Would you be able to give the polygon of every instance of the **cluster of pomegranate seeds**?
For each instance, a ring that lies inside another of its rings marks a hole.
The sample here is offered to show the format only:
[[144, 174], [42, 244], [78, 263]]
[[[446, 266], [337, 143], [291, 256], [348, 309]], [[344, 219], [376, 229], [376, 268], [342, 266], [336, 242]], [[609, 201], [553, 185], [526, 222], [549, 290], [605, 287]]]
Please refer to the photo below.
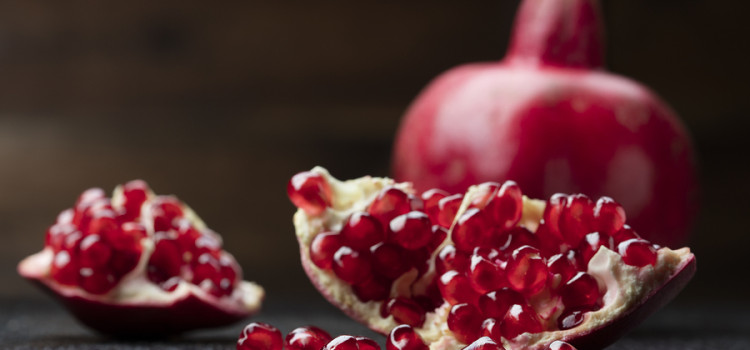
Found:
[[84, 191], [77, 200], [73, 208], [67, 209], [59, 214], [55, 223], [46, 231], [45, 246], [53, 251], [53, 259], [50, 272], [51, 277], [60, 284], [79, 286], [86, 291], [93, 294], [103, 294], [111, 290], [121, 278], [136, 267], [142, 254], [141, 239], [147, 236], [145, 226], [130, 220], [140, 215], [140, 207], [146, 199], [147, 188], [144, 182], [136, 180], [128, 183], [124, 187], [126, 194], [122, 207], [115, 208], [102, 189], [94, 188]]
[[173, 290], [181, 278], [200, 286], [217, 296], [230, 294], [237, 280], [241, 278], [241, 270], [232, 256], [221, 250], [221, 242], [216, 234], [207, 229], [199, 230], [184, 216], [183, 205], [174, 197], [152, 197], [150, 189], [144, 181], [135, 180], [122, 185], [121, 203], [112, 203], [101, 188], [93, 188], [85, 191], [80, 195], [73, 208], [65, 210], [58, 216], [56, 223], [46, 231], [45, 246], [53, 251], [53, 260], [50, 272], [51, 277], [60, 284], [78, 286], [91, 294], [104, 294], [113, 289], [122, 278], [136, 267], [141, 258], [143, 239], [152, 239], [155, 248], [147, 263], [147, 277], [167, 290]]
[[[451, 236], [454, 244], [444, 246], [437, 256], [435, 266], [439, 275], [438, 286], [445, 300], [452, 305], [447, 322], [449, 328], [458, 340], [467, 344], [485, 335], [499, 344], [500, 338], [511, 339], [525, 332], [535, 333], [550, 330], [567, 329], [580, 325], [586, 312], [600, 309], [603, 292], [595, 278], [587, 273], [588, 263], [601, 246], [619, 253], [626, 264], [640, 267], [656, 264], [656, 249], [652, 244], [642, 239], [625, 224], [625, 213], [621, 206], [608, 197], [602, 197], [595, 203], [584, 195], [554, 195], [547, 201], [543, 217], [535, 233], [519, 225], [523, 204], [521, 191], [514, 182], [508, 181], [502, 185], [490, 182], [479, 185], [469, 207], [457, 220]], [[539, 295], [559, 301], [562, 312], [556, 320], [549, 320], [555, 315], [547, 310], [536, 310], [532, 301]]]
[[[381, 350], [379, 344], [373, 340], [366, 337], [343, 335], [333, 338], [326, 331], [314, 326], [299, 327], [287, 334], [284, 340], [280, 331], [275, 327], [266, 323], [254, 322], [247, 325], [242, 331], [237, 342], [237, 350], [364, 350]], [[388, 338], [386, 345], [387, 350], [428, 350], [427, 346], [415, 331], [409, 325], [402, 325], [393, 329]]]
[[[426, 312], [433, 310], [443, 302], [434, 284], [424, 294], [411, 297], [390, 298], [392, 283], [410, 269], [416, 269], [420, 275], [427, 271], [430, 255], [447, 238], [447, 232], [462, 200], [460, 195], [451, 196], [439, 190], [425, 192], [421, 198], [411, 195], [396, 187], [386, 187], [379, 192], [365, 211], [354, 212], [347, 217], [338, 231], [328, 230], [316, 235], [311, 244], [309, 254], [312, 261], [318, 268], [331, 271], [340, 279], [350, 285], [358, 299], [363, 302], [374, 301], [383, 302], [381, 312], [383, 317], [393, 316], [396, 322], [418, 327], [424, 323]], [[311, 172], [304, 172], [293, 176], [288, 185], [289, 196], [293, 203], [311, 216], [320, 215], [331, 202], [330, 187], [321, 175]]]
[[171, 291], [183, 280], [193, 283], [211, 294], [219, 297], [231, 294], [237, 281], [241, 278], [241, 269], [231, 254], [222, 250], [220, 237], [208, 228], [199, 229], [187, 218], [178, 199], [168, 196], [157, 196], [144, 208], [151, 214], [154, 230], [153, 236], [155, 248], [148, 262], [147, 273], [149, 280], [161, 286], [164, 290]]

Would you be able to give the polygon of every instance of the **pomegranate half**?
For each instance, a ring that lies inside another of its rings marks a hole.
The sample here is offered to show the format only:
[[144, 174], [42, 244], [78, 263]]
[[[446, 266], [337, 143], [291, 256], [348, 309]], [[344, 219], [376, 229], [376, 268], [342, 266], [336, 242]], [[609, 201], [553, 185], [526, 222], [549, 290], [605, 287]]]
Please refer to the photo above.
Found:
[[403, 118], [394, 147], [393, 172], [396, 181], [412, 181], [418, 192], [437, 187], [452, 192], [463, 192], [472, 184], [488, 181], [514, 180], [533, 198], [548, 198], [555, 193], [583, 193], [596, 197], [607, 195], [617, 199], [627, 211], [632, 225], [646, 238], [655, 243], [675, 248], [685, 245], [697, 205], [694, 157], [688, 133], [670, 107], [651, 91], [635, 81], [603, 70], [604, 60], [599, 6], [597, 0], [524, 0], [516, 17], [514, 30], [506, 57], [500, 62], [467, 64], [447, 71], [428, 85], [415, 100]]
[[72, 208], [62, 211], [55, 222], [47, 231], [43, 250], [24, 259], [18, 266], [18, 273], [53, 295], [83, 324], [104, 334], [119, 336], [150, 336], [167, 335], [195, 329], [227, 325], [245, 318], [258, 311], [265, 291], [255, 283], [243, 281], [241, 269], [232, 255], [223, 250], [220, 236], [209, 229], [191, 209], [175, 197], [155, 195], [144, 181], [134, 180], [116, 188], [110, 200], [101, 189], [93, 188], [83, 192]]
[[526, 198], [516, 183], [508, 181], [503, 184], [490, 182], [470, 187], [467, 193], [453, 195], [435, 188], [418, 194], [409, 183], [399, 183], [387, 178], [364, 177], [340, 182], [320, 167], [293, 176], [287, 188], [290, 199], [299, 209], [293, 217], [304, 271], [323, 296], [350, 316], [384, 335], [400, 324], [411, 325], [432, 349], [458, 350], [485, 335], [508, 349], [544, 349], [554, 341], [568, 342], [580, 349], [598, 349], [610, 344], [676, 295], [695, 273], [695, 258], [688, 248], [673, 250], [659, 247], [640, 237], [626, 222], [626, 213], [617, 202], [606, 196], [594, 201], [585, 196], [556, 194], [546, 201]]

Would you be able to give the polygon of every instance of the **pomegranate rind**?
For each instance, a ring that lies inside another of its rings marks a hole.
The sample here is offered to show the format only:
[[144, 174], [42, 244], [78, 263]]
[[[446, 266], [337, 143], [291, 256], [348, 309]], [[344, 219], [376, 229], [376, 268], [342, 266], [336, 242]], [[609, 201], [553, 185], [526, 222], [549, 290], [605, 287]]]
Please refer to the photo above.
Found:
[[[603, 298], [604, 304], [600, 310], [587, 313], [582, 323], [572, 329], [534, 333], [523, 333], [512, 339], [502, 339], [503, 346], [508, 349], [542, 349], [555, 340], [567, 341], [580, 349], [598, 349], [610, 344], [636, 326], [649, 315], [673, 299], [692, 277], [696, 268], [695, 258], [688, 248], [673, 250], [664, 247], [657, 251], [657, 262], [655, 266], [637, 267], [626, 265], [618, 254], [603, 247], [591, 259], [587, 270], [607, 292]], [[303, 268], [313, 284], [329, 302], [338, 307], [349, 316], [379, 333], [386, 334], [397, 325], [391, 316], [382, 319], [379, 312], [381, 302], [362, 302], [357, 299], [350, 286], [339, 279], [331, 272], [320, 269], [310, 260], [309, 249], [312, 239], [326, 228], [335, 231], [339, 230], [345, 218], [353, 212], [365, 210], [379, 191], [388, 186], [394, 186], [410, 193], [415, 193], [410, 183], [397, 183], [387, 178], [364, 177], [347, 181], [340, 181], [334, 178], [323, 168], [317, 167], [311, 171], [321, 174], [331, 185], [333, 196], [332, 206], [319, 216], [310, 216], [300, 209], [293, 215]], [[415, 329], [432, 350], [459, 350], [466, 346], [455, 338], [447, 326], [447, 317], [452, 305], [445, 303], [427, 315], [424, 325]], [[545, 207], [545, 201], [528, 198], [524, 196], [522, 214], [519, 224], [534, 232], [537, 228]], [[390, 296], [408, 296], [419, 288], [421, 280], [415, 282], [416, 271], [412, 270], [401, 276], [394, 285]], [[553, 322], [562, 310], [553, 301], [537, 300], [531, 302], [540, 315], [547, 315], [547, 322]], [[481, 189], [474, 185], [467, 191], [456, 218], [468, 209], [474, 197], [482, 194]], [[453, 244], [449, 236], [434, 252], [427, 272], [421, 278], [425, 281], [435, 277], [434, 257], [444, 245]]]
[[[107, 293], [100, 295], [91, 294], [76, 286], [62, 285], [50, 277], [50, 270], [54, 254], [50, 247], [24, 258], [17, 266], [17, 270], [20, 275], [57, 299], [83, 324], [103, 334], [112, 336], [133, 337], [152, 337], [176, 334], [192, 330], [225, 326], [237, 322], [253, 315], [260, 311], [265, 292], [261, 286], [253, 282], [239, 281], [230, 295], [222, 297], [213, 296], [194, 284], [181, 280], [172, 292], [165, 291], [146, 278], [146, 266], [154, 248], [152, 239], [145, 238], [141, 240], [142, 251], [139, 262], [134, 269], [122, 277], [115, 287]], [[195, 228], [204, 229], [207, 225], [186, 205], [181, 202], [184, 215]], [[148, 236], [153, 236], [153, 221], [145, 210], [143, 214]], [[117, 186], [111, 199], [113, 203], [122, 203], [122, 186]], [[143, 208], [155, 197], [153, 193], [149, 193]]]

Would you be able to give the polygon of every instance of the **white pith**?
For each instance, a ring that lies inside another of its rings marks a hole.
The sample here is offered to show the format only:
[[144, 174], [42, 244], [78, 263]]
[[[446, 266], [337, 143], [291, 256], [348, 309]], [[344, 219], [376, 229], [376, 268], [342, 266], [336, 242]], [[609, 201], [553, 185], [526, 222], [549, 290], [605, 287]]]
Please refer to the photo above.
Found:
[[[397, 183], [387, 178], [366, 177], [345, 181], [336, 180], [321, 166], [311, 170], [323, 176], [332, 189], [332, 206], [319, 216], [311, 217], [299, 209], [294, 216], [296, 234], [301, 247], [301, 258], [315, 286], [334, 303], [376, 331], [386, 333], [399, 324], [390, 316], [384, 319], [380, 315], [381, 302], [360, 302], [350, 286], [336, 277], [333, 272], [318, 268], [310, 259], [309, 248], [314, 237], [324, 230], [339, 231], [345, 219], [354, 211], [365, 211], [380, 190], [388, 186], [393, 186], [413, 195], [414, 191], [410, 183]], [[603, 296], [603, 307], [596, 311], [586, 313], [583, 323], [571, 329], [536, 333], [524, 333], [513, 339], [503, 339], [503, 345], [508, 349], [540, 349], [555, 340], [564, 339], [596, 329], [630, 311], [654, 290], [664, 284], [684, 262], [692, 258], [692, 254], [688, 248], [673, 250], [666, 248], [659, 249], [656, 265], [640, 268], [624, 264], [620, 255], [602, 246], [590, 261], [587, 272], [597, 280], [602, 291], [606, 291]], [[458, 350], [468, 345], [458, 342], [447, 326], [447, 317], [452, 305], [445, 303], [436, 310], [427, 313], [424, 325], [416, 330], [432, 350]], [[417, 272], [413, 268], [395, 281], [390, 296], [410, 296], [434, 276], [434, 265], [431, 258], [429, 270], [415, 283]], [[530, 199], [524, 196], [522, 218], [519, 224], [535, 232], [544, 210], [545, 201]], [[554, 323], [562, 311], [557, 302], [546, 298], [532, 298], [531, 303], [538, 313], [551, 316], [543, 322]], [[478, 187], [474, 186], [467, 191], [457, 217], [467, 209], [472, 198], [480, 193]], [[442, 245], [451, 244], [450, 235]]]
[[[52, 248], [46, 247], [41, 251], [26, 258], [19, 265], [19, 270], [24, 276], [38, 279], [64, 297], [77, 297], [106, 304], [120, 305], [151, 306], [155, 307], [171, 305], [192, 296], [232, 313], [247, 313], [259, 310], [265, 293], [263, 288], [256, 283], [245, 281], [238, 281], [231, 295], [219, 297], [210, 294], [198, 286], [181, 279], [174, 291], [165, 291], [147, 278], [147, 267], [148, 261], [154, 250], [153, 234], [154, 236], [153, 221], [150, 211], [146, 210], [157, 196], [149, 192], [145, 203], [141, 206], [142, 212], [139, 221], [146, 228], [147, 236], [141, 240], [142, 253], [138, 263], [134, 269], [122, 277], [112, 290], [104, 294], [98, 295], [89, 293], [79, 287], [60, 284], [50, 277], [50, 272], [54, 255]], [[197, 230], [207, 229], [205, 223], [198, 217], [196, 213], [185, 204], [180, 202], [185, 216]], [[115, 209], [120, 208], [123, 202], [122, 187], [118, 186], [114, 191], [112, 198], [112, 204]]]

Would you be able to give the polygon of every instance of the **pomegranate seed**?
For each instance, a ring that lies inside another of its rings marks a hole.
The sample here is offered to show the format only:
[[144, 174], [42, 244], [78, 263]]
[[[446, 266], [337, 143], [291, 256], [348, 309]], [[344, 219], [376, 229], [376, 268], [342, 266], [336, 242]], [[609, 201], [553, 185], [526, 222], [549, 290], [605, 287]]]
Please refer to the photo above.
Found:
[[506, 257], [510, 256], [512, 252], [524, 245], [528, 246], [537, 247], [539, 246], [539, 240], [536, 235], [524, 227], [514, 227], [503, 232], [499, 240], [503, 243], [499, 247]]
[[78, 283], [79, 269], [77, 263], [72, 258], [68, 251], [63, 250], [56, 253], [53, 260], [50, 271], [50, 274], [53, 279], [59, 283], [65, 285], [74, 285]]
[[310, 216], [317, 216], [324, 212], [326, 208], [332, 205], [331, 199], [332, 195], [330, 186], [322, 175], [309, 171], [295, 174], [290, 180], [287, 186], [287, 195], [295, 206], [301, 209]]
[[561, 298], [566, 308], [592, 307], [597, 303], [600, 297], [598, 282], [589, 274], [582, 272], [578, 272], [576, 275], [564, 284], [560, 291]]
[[347, 246], [343, 246], [338, 249], [334, 255], [332, 266], [334, 273], [341, 279], [350, 284], [356, 284], [364, 281], [368, 278], [370, 270], [370, 263], [367, 258], [360, 253]]
[[655, 265], [657, 260], [657, 251], [648, 241], [641, 239], [629, 239], [618, 244], [618, 251], [626, 264], [633, 266], [642, 267], [648, 265]]
[[432, 237], [430, 242], [427, 247], [430, 252], [435, 251], [446, 239], [448, 234], [448, 230], [438, 225], [433, 225], [431, 231], [432, 229]]
[[461, 350], [506, 350], [503, 346], [489, 337], [481, 337], [473, 342]]
[[123, 220], [128, 221], [134, 220], [140, 216], [142, 204], [146, 201], [148, 191], [150, 191], [148, 186], [144, 180], [133, 180], [123, 185], [123, 199], [124, 197], [123, 205], [124, 211]]
[[154, 231], [166, 231], [175, 228], [174, 219], [182, 216], [183, 212], [180, 203], [176, 198], [168, 196], [158, 196], [151, 207], [152, 214], [154, 222]]
[[358, 350], [358, 343], [356, 338], [351, 336], [346, 335], [342, 335], [335, 338], [328, 343], [322, 350]]
[[470, 208], [464, 212], [458, 220], [451, 237], [457, 250], [465, 252], [472, 252], [475, 247], [482, 246], [486, 246], [488, 242], [488, 238], [491, 233], [490, 224], [483, 211], [476, 208]]
[[283, 345], [281, 332], [275, 327], [266, 323], [254, 322], [245, 326], [241, 333], [237, 343], [237, 350], [282, 350]]
[[364, 337], [359, 336], [355, 338], [357, 343], [358, 349], [361, 350], [381, 350], [379, 344], [373, 340], [365, 337]]
[[476, 305], [478, 301], [479, 295], [472, 287], [470, 281], [466, 276], [455, 271], [449, 271], [440, 276], [438, 284], [442, 297], [451, 304], [469, 303], [473, 305]]
[[483, 321], [481, 328], [481, 337], [488, 337], [493, 340], [497, 342], [501, 342], [501, 338], [502, 336], [499, 323], [496, 319], [492, 318], [488, 318]]
[[373, 216], [379, 220], [384, 227], [388, 227], [388, 225], [392, 219], [400, 215], [405, 214], [411, 211], [411, 205], [407, 194], [401, 190], [393, 187], [388, 187], [379, 193], [370, 205], [368, 212]]
[[141, 254], [142, 250], [139, 245], [132, 250], [114, 250], [112, 254], [112, 258], [110, 260], [110, 266], [117, 279], [118, 279], [133, 270], [137, 265], [140, 259]]
[[565, 330], [573, 328], [579, 325], [583, 322], [584, 316], [584, 311], [575, 309], [569, 310], [567, 309], [559, 316], [557, 324], [560, 330]]
[[217, 284], [219, 288], [223, 293], [225, 295], [230, 295], [232, 292], [237, 282], [242, 279], [241, 276], [242, 275], [241, 268], [232, 255], [227, 252], [222, 251], [219, 258], [220, 276]]
[[154, 235], [155, 247], [147, 266], [147, 275], [150, 280], [157, 283], [163, 282], [172, 277], [181, 275], [182, 255], [174, 238], [166, 232], [158, 232]]
[[91, 188], [84, 191], [78, 198], [75, 204], [75, 209], [83, 209], [89, 205], [97, 200], [102, 199], [106, 197], [105, 191], [100, 188]]
[[433, 223], [437, 223], [439, 210], [438, 204], [441, 199], [449, 196], [449, 193], [439, 189], [430, 189], [430, 190], [423, 192], [421, 196], [424, 206], [424, 210], [428, 215]]
[[310, 257], [313, 263], [318, 267], [322, 269], [329, 269], [332, 267], [334, 255], [339, 248], [343, 245], [341, 238], [337, 233], [329, 232], [324, 232], [317, 235], [313, 240], [310, 247]]
[[82, 267], [79, 272], [80, 274], [80, 279], [79, 284], [81, 288], [90, 293], [95, 294], [103, 294], [111, 290], [116, 285], [116, 281], [113, 275], [107, 271], [98, 271], [90, 267]]
[[382, 301], [388, 298], [390, 294], [392, 281], [378, 276], [371, 276], [371, 277], [362, 282], [356, 284], [352, 286], [355, 295], [361, 302], [376, 301]]
[[485, 317], [501, 319], [504, 317], [510, 307], [515, 304], [524, 304], [525, 300], [523, 296], [514, 290], [507, 288], [503, 288], [498, 290], [487, 293], [483, 295], [479, 298], [479, 307], [482, 311]]
[[77, 229], [74, 225], [70, 224], [56, 224], [49, 227], [46, 233], [45, 242], [45, 246], [52, 248], [55, 252], [63, 249], [64, 244], [67, 237], [77, 231]]
[[548, 350], [575, 350], [577, 349], [570, 344], [559, 340], [553, 342], [548, 346]]
[[395, 279], [405, 273], [409, 268], [405, 260], [405, 253], [402, 248], [396, 245], [388, 243], [379, 243], [370, 248], [372, 268], [375, 273], [390, 279]]
[[461, 204], [463, 200], [463, 196], [460, 194], [455, 194], [441, 199], [438, 203], [438, 212], [437, 219], [436, 223], [442, 227], [449, 228], [452, 224]]
[[540, 250], [544, 257], [548, 258], [557, 254], [565, 252], [568, 248], [568, 247], [563, 241], [559, 234], [553, 234], [549, 225], [542, 219], [534, 235], [536, 236], [539, 243], [537, 246]]
[[420, 305], [413, 301], [413, 300], [402, 297], [394, 298], [388, 300], [386, 308], [386, 312], [394, 317], [394, 320], [401, 324], [406, 324], [415, 327], [421, 327], [425, 320], [425, 312]]
[[167, 280], [163, 282], [159, 285], [161, 289], [168, 292], [172, 292], [176, 290], [181, 282], [182, 282], [182, 278], [178, 277], [172, 277]]
[[577, 250], [579, 254], [581, 267], [582, 270], [586, 270], [589, 262], [599, 249], [601, 247], [605, 247], [613, 251], [613, 240], [607, 236], [598, 232], [592, 232], [594, 233], [587, 234]]
[[468, 344], [479, 338], [483, 320], [479, 311], [475, 306], [464, 303], [455, 305], [451, 309], [447, 319], [447, 323], [449, 328], [453, 333], [456, 339], [461, 343]]
[[73, 209], [69, 208], [64, 210], [59, 213], [56, 219], [56, 224], [60, 225], [65, 224], [72, 224], [75, 213]]
[[114, 248], [118, 250], [140, 250], [141, 240], [146, 237], [146, 228], [139, 223], [133, 222], [125, 222], [120, 226], [119, 230], [110, 231], [102, 237]]
[[542, 219], [547, 226], [547, 233], [552, 236], [557, 238], [562, 241], [563, 237], [560, 227], [560, 222], [562, 213], [567, 204], [568, 196], [560, 193], [555, 193], [547, 202], [543, 214]]
[[486, 205], [486, 209], [489, 213], [490, 220], [496, 225], [500, 226], [501, 229], [508, 229], [513, 227], [520, 221], [522, 212], [522, 193], [520, 187], [513, 181], [508, 180], [504, 183], [497, 192]]
[[430, 243], [432, 236], [432, 226], [428, 216], [422, 212], [414, 211], [410, 212], [396, 217], [390, 221], [390, 239], [397, 244], [404, 248], [411, 250], [415, 250], [423, 247]]
[[419, 197], [415, 195], [411, 194], [408, 194], [409, 204], [410, 202], [410, 207], [412, 211], [419, 211], [424, 212], [424, 204], [423, 200]]
[[534, 310], [534, 309], [527, 305], [515, 304], [510, 307], [501, 324], [501, 332], [504, 338], [508, 339], [512, 339], [524, 332], [537, 333], [544, 330], [538, 315]]
[[469, 207], [471, 208], [484, 209], [488, 202], [495, 196], [497, 192], [500, 187], [500, 184], [496, 182], [487, 182], [477, 185], [477, 192], [473, 197], [471, 203]]
[[622, 228], [626, 220], [626, 214], [624, 209], [610, 197], [601, 197], [597, 202], [594, 211], [594, 216], [596, 219], [596, 230], [606, 235], [611, 236]]
[[506, 267], [506, 272], [509, 284], [513, 289], [526, 295], [533, 295], [542, 290], [546, 283], [548, 273], [548, 269], [546, 263], [539, 253], [538, 249], [528, 246], [522, 246], [514, 251]]
[[73, 255], [77, 255], [78, 250], [80, 245], [80, 242], [83, 238], [83, 234], [79, 231], [74, 231], [66, 236], [61, 247], [61, 250], [65, 250], [73, 254]]
[[340, 232], [342, 239], [345, 244], [358, 250], [364, 250], [377, 243], [382, 242], [385, 238], [385, 234], [380, 222], [369, 214], [364, 212], [355, 212], [346, 220]]
[[80, 265], [84, 267], [95, 268], [106, 265], [109, 261], [112, 255], [112, 249], [102, 241], [99, 235], [96, 234], [92, 234], [87, 236], [81, 241], [79, 254], [78, 256]]
[[429, 348], [411, 326], [407, 325], [399, 325], [391, 330], [386, 341], [386, 350], [428, 350]]
[[442, 274], [450, 270], [456, 271], [462, 273], [467, 271], [470, 263], [469, 255], [464, 252], [460, 252], [456, 250], [455, 246], [451, 245], [445, 245], [438, 254], [436, 261], [436, 268], [439, 274]]
[[622, 229], [618, 231], [613, 235], [614, 243], [618, 245], [623, 242], [627, 240], [634, 239], [642, 239], [630, 226], [624, 225]]
[[193, 266], [193, 275], [192, 282], [197, 285], [199, 285], [205, 280], [209, 280], [218, 287], [221, 274], [220, 267], [218, 259], [209, 253], [203, 253], [198, 257]]
[[501, 288], [507, 284], [504, 271], [496, 265], [488, 260], [480, 256], [476, 255], [472, 256], [470, 268], [468, 275], [474, 289], [480, 293], [484, 293]]
[[568, 197], [564, 208], [560, 215], [560, 228], [566, 243], [573, 247], [578, 246], [583, 239], [585, 235], [593, 231], [591, 228], [594, 216], [594, 203], [586, 196], [582, 194], [576, 194]]
[[290, 332], [285, 338], [286, 350], [321, 350], [326, 344], [332, 340], [332, 338], [329, 333], [315, 326], [298, 327]]
[[551, 287], [556, 288], [564, 284], [574, 276], [575, 276], [578, 271], [576, 267], [577, 265], [574, 255], [574, 251], [569, 251], [566, 255], [560, 254], [555, 255], [548, 260], [548, 267], [550, 275], [560, 275], [559, 280], [555, 280], [555, 284]]
[[84, 234], [100, 234], [106, 236], [113, 236], [119, 234], [119, 226], [115, 218], [116, 216], [114, 212], [110, 210], [104, 210], [93, 213], [87, 222], [87, 226], [83, 231]]

